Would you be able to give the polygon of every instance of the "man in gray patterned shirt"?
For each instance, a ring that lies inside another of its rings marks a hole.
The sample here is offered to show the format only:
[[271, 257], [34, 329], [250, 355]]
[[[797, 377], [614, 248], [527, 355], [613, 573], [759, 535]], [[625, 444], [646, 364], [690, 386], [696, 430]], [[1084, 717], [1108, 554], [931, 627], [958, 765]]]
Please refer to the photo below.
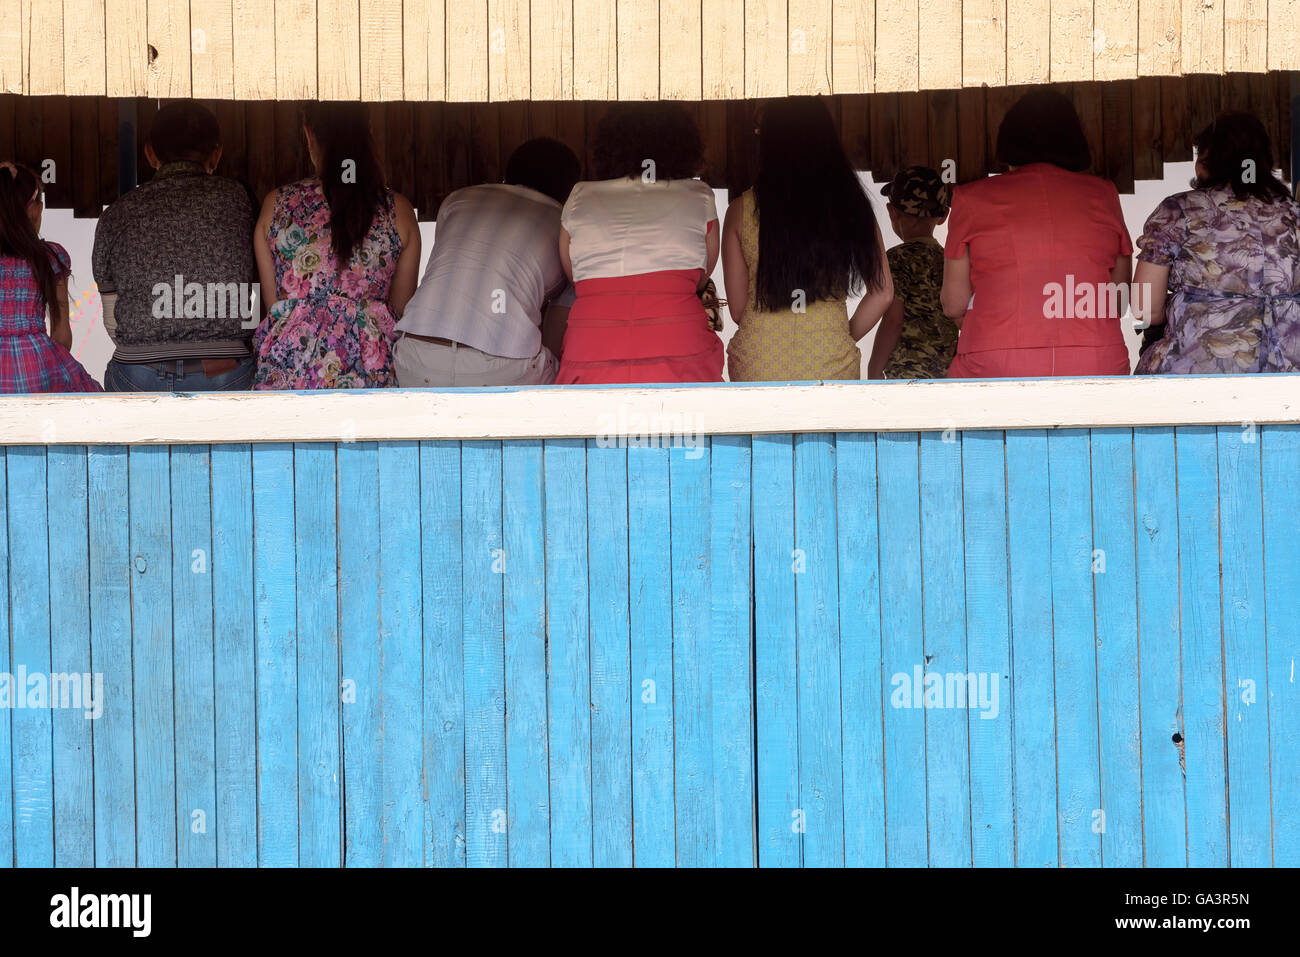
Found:
[[218, 123], [212, 112], [192, 101], [176, 101], [162, 108], [154, 119], [145, 154], [155, 172], [152, 179], [118, 199], [104, 211], [97, 226], [93, 255], [94, 277], [104, 303], [106, 326], [116, 348], [103, 379], [107, 391], [196, 391], [249, 389], [256, 365], [249, 341], [259, 317], [252, 235], [256, 218], [255, 200], [246, 187], [228, 178], [212, 175], [222, 156]]

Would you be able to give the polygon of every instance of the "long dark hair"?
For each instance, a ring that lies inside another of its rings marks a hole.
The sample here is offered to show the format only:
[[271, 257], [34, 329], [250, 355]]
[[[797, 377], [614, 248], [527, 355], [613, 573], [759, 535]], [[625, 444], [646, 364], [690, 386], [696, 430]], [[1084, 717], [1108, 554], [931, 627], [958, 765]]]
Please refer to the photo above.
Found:
[[1257, 117], [1247, 112], [1230, 111], [1221, 114], [1192, 140], [1199, 156], [1208, 173], [1207, 177], [1197, 176], [1193, 183], [1196, 188], [1216, 188], [1230, 185], [1238, 199], [1253, 196], [1265, 202], [1272, 202], [1290, 197], [1289, 191], [1273, 174], [1271, 141], [1266, 130]]
[[18, 258], [27, 262], [36, 280], [45, 307], [53, 311], [57, 302], [57, 282], [48, 247], [40, 238], [28, 215], [29, 204], [40, 185], [37, 175], [26, 167], [16, 165], [17, 175], [12, 175], [8, 169], [0, 169], [0, 255]]
[[815, 97], [799, 96], [770, 101], [760, 117], [758, 178], [754, 188], [760, 222], [756, 288], [759, 309], [770, 311], [789, 309], [796, 290], [802, 290], [808, 302], [845, 298], [865, 288], [878, 288], [882, 281], [883, 251], [877, 235], [875, 214], [857, 173], [849, 162], [825, 104]]
[[331, 246], [340, 268], [346, 268], [356, 250], [363, 242], [385, 197], [385, 178], [375, 153], [366, 106], [358, 102], [311, 102], [304, 108], [304, 122], [319, 144], [321, 164], [319, 171], [323, 190], [331, 212]]

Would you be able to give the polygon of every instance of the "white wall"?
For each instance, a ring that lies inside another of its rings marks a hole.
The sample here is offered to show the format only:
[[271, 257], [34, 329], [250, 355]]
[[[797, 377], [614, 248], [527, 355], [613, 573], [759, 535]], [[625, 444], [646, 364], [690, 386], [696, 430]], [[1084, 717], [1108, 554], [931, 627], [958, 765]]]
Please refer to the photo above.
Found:
[[[98, 297], [94, 290], [91, 263], [95, 220], [73, 218], [71, 210], [46, 210], [42, 235], [65, 246], [72, 258], [73, 272], [69, 290], [74, 338], [73, 350], [93, 376], [101, 379], [113, 346], [104, 330]], [[1135, 195], [1120, 197], [1130, 235], [1136, 240], [1148, 215], [1166, 196], [1186, 189], [1193, 172], [1193, 163], [1185, 162], [1166, 166], [1164, 181], [1138, 182]], [[879, 184], [864, 173], [887, 246], [891, 247], [899, 242], [890, 229]], [[433, 223], [421, 223], [425, 263], [432, 249], [434, 230]], [[865, 377], [875, 330], [860, 343], [863, 358], [862, 373]], [[1125, 331], [1134, 361], [1140, 336], [1132, 331], [1131, 322], [1125, 322]], [[727, 199], [725, 190], [715, 190], [720, 215], [725, 211]], [[728, 341], [736, 327], [727, 316], [722, 335]], [[724, 289], [720, 263], [713, 276], [721, 295]], [[939, 227], [935, 236], [942, 242], [946, 237], [946, 227]], [[425, 271], [422, 261], [420, 275]], [[850, 302], [850, 312], [856, 303]]]

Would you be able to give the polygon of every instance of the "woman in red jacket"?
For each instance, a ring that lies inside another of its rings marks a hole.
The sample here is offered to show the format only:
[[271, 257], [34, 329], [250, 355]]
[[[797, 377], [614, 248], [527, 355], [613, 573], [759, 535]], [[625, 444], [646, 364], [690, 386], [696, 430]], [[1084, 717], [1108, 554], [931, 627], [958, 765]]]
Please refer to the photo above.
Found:
[[1058, 93], [1047, 90], [1027, 94], [1009, 110], [998, 131], [997, 154], [1010, 172], [955, 188], [946, 244], [942, 302], [944, 312], [961, 326], [957, 352], [949, 369], [949, 378], [1127, 375], [1131, 365], [1121, 326], [1130, 281], [1132, 248], [1114, 184], [1082, 172], [1091, 164], [1087, 141], [1072, 103]]

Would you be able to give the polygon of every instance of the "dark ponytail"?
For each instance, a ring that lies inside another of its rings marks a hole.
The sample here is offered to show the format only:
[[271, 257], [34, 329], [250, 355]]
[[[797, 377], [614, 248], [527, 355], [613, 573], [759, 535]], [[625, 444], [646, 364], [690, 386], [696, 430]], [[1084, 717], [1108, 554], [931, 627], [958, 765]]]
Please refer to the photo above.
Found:
[[331, 246], [340, 269], [347, 268], [356, 249], [361, 246], [374, 221], [385, 196], [385, 179], [374, 150], [367, 109], [363, 103], [341, 102], [312, 102], [304, 110], [304, 122], [319, 144], [321, 164], [319, 171], [323, 190], [331, 212]]
[[8, 168], [0, 168], [0, 255], [17, 258], [27, 262], [39, 287], [45, 309], [55, 310], [57, 301], [57, 280], [48, 247], [40, 238], [28, 215], [28, 207], [40, 185], [36, 174], [26, 167], [16, 166], [17, 175], [12, 175]]

